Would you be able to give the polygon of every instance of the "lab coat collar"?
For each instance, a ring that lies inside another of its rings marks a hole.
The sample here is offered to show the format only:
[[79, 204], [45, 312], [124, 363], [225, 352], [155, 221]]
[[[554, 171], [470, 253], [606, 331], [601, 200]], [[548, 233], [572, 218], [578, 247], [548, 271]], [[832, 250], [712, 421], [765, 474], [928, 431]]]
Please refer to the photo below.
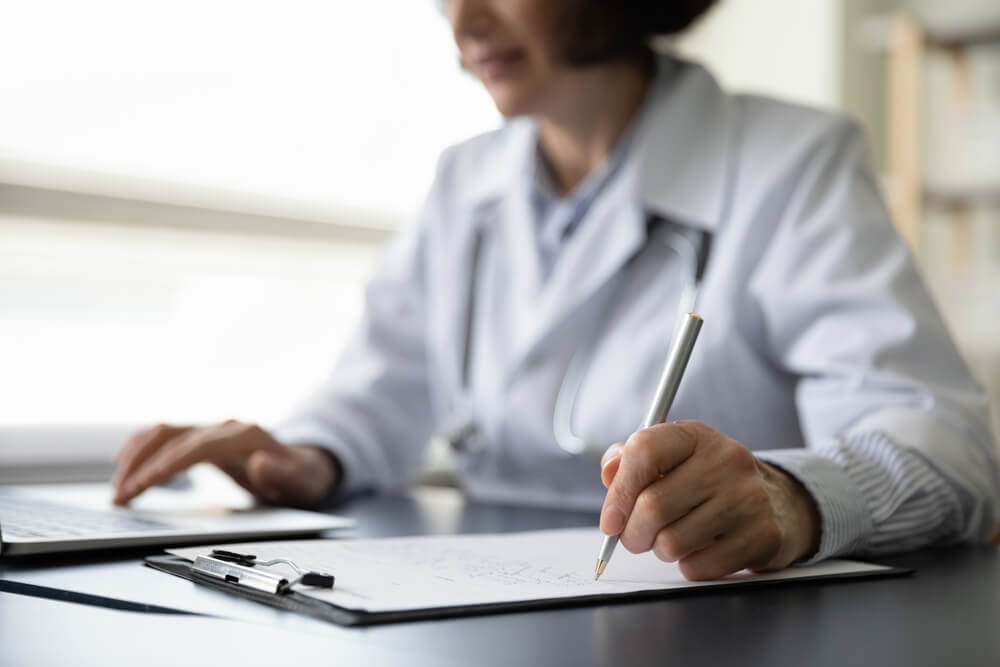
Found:
[[705, 68], [664, 54], [657, 61], [658, 71], [639, 119], [636, 161], [639, 167], [637, 193], [647, 213], [711, 231], [717, 228], [725, 214], [730, 172], [733, 161], [733, 140], [735, 136], [729, 98]]

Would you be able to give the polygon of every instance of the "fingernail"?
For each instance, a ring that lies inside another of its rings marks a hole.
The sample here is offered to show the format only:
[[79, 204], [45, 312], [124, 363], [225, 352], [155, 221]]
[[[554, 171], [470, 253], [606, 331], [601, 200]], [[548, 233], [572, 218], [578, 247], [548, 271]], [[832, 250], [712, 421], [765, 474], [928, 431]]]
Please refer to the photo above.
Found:
[[625, 527], [625, 514], [616, 506], [612, 504], [605, 507], [601, 517], [600, 526], [602, 531], [607, 535], [619, 535]]
[[602, 455], [601, 465], [602, 469], [614, 460], [620, 457], [622, 449], [621, 445], [613, 445]]

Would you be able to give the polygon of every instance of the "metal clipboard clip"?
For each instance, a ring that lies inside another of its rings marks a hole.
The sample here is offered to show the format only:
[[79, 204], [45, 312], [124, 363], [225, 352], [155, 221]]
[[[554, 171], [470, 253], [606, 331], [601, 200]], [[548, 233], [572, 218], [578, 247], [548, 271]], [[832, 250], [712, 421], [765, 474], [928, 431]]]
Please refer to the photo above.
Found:
[[[287, 559], [278, 558], [267, 561], [258, 561], [255, 555], [245, 554], [216, 549], [209, 555], [197, 556], [191, 569], [194, 574], [239, 585], [274, 594], [282, 594], [290, 592], [298, 584], [311, 587], [333, 589], [335, 577], [326, 573], [306, 570]], [[279, 574], [260, 569], [279, 564], [286, 565], [295, 571], [297, 576], [290, 579]]]

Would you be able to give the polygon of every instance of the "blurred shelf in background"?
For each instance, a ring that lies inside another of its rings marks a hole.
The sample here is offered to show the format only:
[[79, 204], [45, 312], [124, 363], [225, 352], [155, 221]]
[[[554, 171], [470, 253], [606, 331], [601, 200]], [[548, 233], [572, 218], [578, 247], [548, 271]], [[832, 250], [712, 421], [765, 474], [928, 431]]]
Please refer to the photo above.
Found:
[[[993, 0], [932, 1], [928, 0], [854, 0], [857, 21], [848, 29], [847, 44], [865, 46], [873, 56], [854, 61], [851, 73], [870, 98], [879, 89], [882, 117], [872, 123], [881, 142], [886, 196], [896, 225], [912, 249], [973, 371], [993, 394], [994, 424], [1000, 433], [1000, 2]], [[877, 56], [883, 67], [873, 67]]]
[[[902, 235], [922, 260], [925, 253], [925, 209], [942, 209], [952, 219], [952, 260], [957, 269], [965, 269], [972, 260], [973, 233], [970, 222], [970, 209], [975, 206], [996, 206], [1000, 201], [1000, 113], [989, 109], [990, 77], [974, 76], [971, 52], [1000, 46], [1000, 3], [968, 2], [930, 5], [918, 11], [897, 10], [887, 17], [868, 19], [861, 29], [867, 45], [885, 50], [885, 124], [886, 185], [890, 208]], [[934, 64], [944, 65], [936, 81], [932, 79]], [[934, 150], [926, 145], [936, 141]]]

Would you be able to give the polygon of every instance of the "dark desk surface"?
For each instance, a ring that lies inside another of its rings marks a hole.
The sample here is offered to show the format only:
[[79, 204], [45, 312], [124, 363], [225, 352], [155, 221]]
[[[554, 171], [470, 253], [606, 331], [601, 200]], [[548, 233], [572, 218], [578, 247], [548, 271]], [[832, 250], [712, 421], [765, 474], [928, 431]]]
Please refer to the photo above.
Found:
[[[216, 617], [124, 611], [0, 592], [0, 664], [197, 664], [286, 665], [322, 663], [354, 664], [567, 665], [737, 664], [742, 665], [1000, 665], [1000, 550], [990, 546], [926, 551], [884, 559], [888, 563], [916, 569], [914, 576], [853, 582], [803, 583], [751, 590], [709, 591], [665, 600], [410, 623], [359, 629], [342, 628], [237, 600], [139, 566], [139, 554], [61, 557], [33, 563], [0, 563], [0, 589], [49, 595], [42, 587], [75, 588], [76, 592], [58, 594], [63, 600], [96, 602], [85, 594], [103, 593], [126, 602], [106, 603], [128, 608], [128, 600], [211, 614]], [[464, 501], [456, 492], [422, 489], [406, 496], [362, 498], [339, 511], [360, 521], [354, 536], [373, 536], [468, 532], [494, 532], [597, 524], [593, 514], [492, 506]]]

